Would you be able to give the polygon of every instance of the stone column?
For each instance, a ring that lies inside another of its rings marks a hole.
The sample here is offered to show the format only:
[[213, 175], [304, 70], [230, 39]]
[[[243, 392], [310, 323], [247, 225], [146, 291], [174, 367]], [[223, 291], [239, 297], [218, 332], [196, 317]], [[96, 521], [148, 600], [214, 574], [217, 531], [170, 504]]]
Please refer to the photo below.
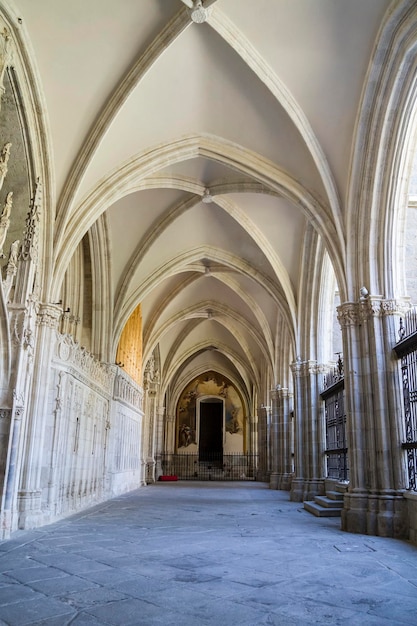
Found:
[[269, 431], [270, 439], [270, 452], [271, 456], [270, 465], [270, 489], [278, 489], [279, 445], [279, 435], [278, 431], [279, 413], [279, 396], [278, 387], [270, 391], [271, 412], [270, 413], [270, 427]]
[[249, 453], [253, 455], [258, 455], [258, 415], [248, 416], [249, 436], [249, 440], [248, 444]]
[[401, 429], [402, 409], [398, 390], [401, 384], [398, 365], [392, 358], [392, 348], [396, 341], [395, 330], [398, 326], [402, 308], [401, 302], [389, 301], [380, 296], [365, 296], [356, 302], [348, 302], [338, 306], [338, 316], [342, 328], [344, 347], [345, 382], [349, 468], [350, 483], [342, 514], [342, 530], [392, 537], [406, 537], [406, 502], [402, 495], [405, 485], [403, 453], [401, 446]]
[[41, 475], [43, 460], [44, 437], [46, 421], [48, 414], [48, 390], [50, 385], [51, 363], [56, 337], [56, 333], [62, 311], [59, 307], [47, 304], [40, 304], [36, 322], [37, 327], [36, 348], [35, 353], [37, 357], [36, 366], [33, 373], [32, 400], [28, 407], [24, 432], [25, 444], [21, 480], [18, 497], [19, 515], [19, 528], [33, 528], [42, 522], [41, 483]]
[[175, 454], [175, 415], [166, 415], [165, 420], [165, 443], [163, 451], [166, 454]]
[[291, 500], [296, 501], [311, 500], [317, 495], [324, 493], [324, 445], [323, 435], [324, 429], [322, 423], [324, 416], [319, 395], [320, 389], [320, 382], [319, 378], [322, 368], [317, 366], [317, 361], [304, 361], [298, 360], [291, 365], [294, 377], [295, 401], [295, 476], [291, 484]]
[[274, 463], [274, 470], [276, 473], [271, 474], [271, 478], [270, 487], [283, 490], [290, 490], [293, 476], [292, 471], [292, 447], [291, 445], [292, 435], [291, 431], [292, 427], [290, 409], [290, 395], [287, 389], [278, 387], [275, 393], [276, 399], [272, 401], [276, 403], [276, 437], [277, 441], [276, 450], [276, 459]]
[[0, 536], [2, 540], [9, 538], [12, 531], [16, 530], [16, 525], [15, 520], [17, 492], [16, 485], [18, 479], [19, 461], [19, 448], [21, 448], [21, 427], [24, 410], [23, 404], [15, 396], [12, 410], [0, 410], [0, 417], [2, 421], [7, 420], [11, 427], [9, 426], [8, 436], [9, 438], [5, 472], [3, 486], [3, 493], [1, 513], [1, 531]]
[[148, 401], [147, 404], [147, 408], [145, 418], [148, 424], [147, 429], [147, 438], [144, 442], [146, 451], [146, 483], [151, 484], [155, 482], [155, 458], [154, 454], [155, 434], [156, 401], [156, 390], [150, 388], [147, 392]]
[[258, 408], [258, 453], [259, 457], [258, 464], [258, 481], [269, 481], [268, 455], [268, 439], [267, 426], [268, 416], [267, 407], [262, 406]]
[[165, 445], [165, 420], [164, 422], [165, 414], [165, 406], [158, 406], [156, 409], [155, 438], [154, 445], [155, 473], [154, 480], [157, 480], [159, 476], [163, 474], [161, 462], [164, 451]]

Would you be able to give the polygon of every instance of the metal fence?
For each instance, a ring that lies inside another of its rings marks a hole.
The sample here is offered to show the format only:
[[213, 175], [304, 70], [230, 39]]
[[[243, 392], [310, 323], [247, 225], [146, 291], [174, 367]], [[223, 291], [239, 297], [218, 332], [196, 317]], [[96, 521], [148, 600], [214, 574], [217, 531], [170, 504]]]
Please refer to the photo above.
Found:
[[201, 460], [199, 454], [164, 454], [161, 458], [161, 466], [163, 475], [174, 476], [181, 480], [211, 481], [256, 481], [258, 468], [258, 455], [237, 453], [220, 455], [214, 452], [211, 459], [205, 452], [204, 460]]
[[406, 314], [405, 319], [401, 319], [399, 333], [400, 340], [394, 349], [398, 357], [401, 358], [401, 366], [403, 393], [404, 414], [405, 424], [405, 441], [401, 444], [407, 455], [408, 483], [408, 489], [417, 491], [417, 312], [414, 307]]
[[348, 455], [348, 450], [346, 438], [346, 417], [344, 405], [344, 374], [342, 357], [339, 355], [336, 368], [325, 377], [324, 386], [321, 396], [325, 403], [326, 445], [325, 453], [327, 458], [327, 477], [339, 480], [347, 481], [349, 478]]

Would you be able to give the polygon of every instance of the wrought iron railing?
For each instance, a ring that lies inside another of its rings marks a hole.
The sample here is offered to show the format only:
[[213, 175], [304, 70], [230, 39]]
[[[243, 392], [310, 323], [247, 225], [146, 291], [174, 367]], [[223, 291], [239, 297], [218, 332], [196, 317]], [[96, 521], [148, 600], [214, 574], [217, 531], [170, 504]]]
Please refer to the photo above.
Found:
[[326, 375], [324, 382], [324, 387], [321, 396], [325, 403], [326, 448], [324, 452], [327, 458], [327, 476], [338, 480], [345, 481], [349, 480], [348, 451], [346, 433], [346, 417], [344, 405], [344, 378], [343, 361], [339, 352], [336, 367]]
[[256, 481], [258, 468], [258, 455], [236, 453], [220, 455], [214, 452], [211, 459], [206, 453], [201, 461], [199, 454], [164, 454], [161, 458], [161, 462], [162, 474], [168, 476], [177, 476], [179, 480], [214, 481]]
[[413, 308], [405, 314], [405, 319], [400, 318], [399, 338], [400, 340], [394, 348], [397, 355], [401, 360], [401, 365], [405, 428], [405, 440], [402, 444], [402, 448], [406, 451], [407, 458], [408, 480], [408, 490], [417, 491], [417, 310]]

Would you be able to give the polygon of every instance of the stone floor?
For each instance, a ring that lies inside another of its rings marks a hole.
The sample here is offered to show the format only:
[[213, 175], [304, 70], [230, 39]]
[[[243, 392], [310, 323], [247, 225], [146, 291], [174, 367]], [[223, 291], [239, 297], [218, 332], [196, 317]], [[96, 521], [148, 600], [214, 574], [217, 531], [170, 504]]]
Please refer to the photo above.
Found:
[[301, 505], [288, 501], [288, 493], [269, 490], [266, 485], [257, 483], [196, 483], [178, 482], [146, 487], [39, 530], [15, 534], [11, 540], [0, 544], [0, 624], [58, 626], [69, 625], [190, 625], [195, 626], [344, 624], [351, 626], [417, 624], [417, 548], [402, 541], [342, 533], [339, 529], [340, 520], [315, 518], [302, 509]]

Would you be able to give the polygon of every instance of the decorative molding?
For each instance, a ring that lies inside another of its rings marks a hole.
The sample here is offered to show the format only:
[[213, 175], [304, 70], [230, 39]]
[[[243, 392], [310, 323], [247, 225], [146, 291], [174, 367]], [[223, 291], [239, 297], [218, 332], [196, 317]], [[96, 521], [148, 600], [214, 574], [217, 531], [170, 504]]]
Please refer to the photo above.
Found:
[[4, 409], [0, 409], [0, 421], [3, 420], [10, 420], [12, 412], [11, 409], [6, 409], [2, 408]]
[[136, 411], [142, 412], [143, 408], [143, 391], [128, 375], [119, 368], [115, 377], [114, 384], [113, 399], [128, 405]]
[[99, 392], [107, 397], [111, 394], [115, 374], [112, 366], [99, 361], [89, 352], [75, 341], [71, 335], [64, 335], [57, 333], [57, 340], [55, 348], [55, 355], [54, 360], [59, 362], [65, 368], [67, 372], [73, 374], [75, 378]]
[[39, 246], [39, 230], [40, 216], [42, 201], [42, 184], [38, 177], [36, 184], [34, 194], [26, 221], [25, 233], [21, 251], [21, 258], [24, 260], [33, 260], [36, 262], [38, 258]]
[[23, 392], [17, 392], [15, 388], [13, 391], [13, 410], [12, 408], [13, 415], [14, 420], [20, 420], [23, 416], [25, 405], [25, 400]]

